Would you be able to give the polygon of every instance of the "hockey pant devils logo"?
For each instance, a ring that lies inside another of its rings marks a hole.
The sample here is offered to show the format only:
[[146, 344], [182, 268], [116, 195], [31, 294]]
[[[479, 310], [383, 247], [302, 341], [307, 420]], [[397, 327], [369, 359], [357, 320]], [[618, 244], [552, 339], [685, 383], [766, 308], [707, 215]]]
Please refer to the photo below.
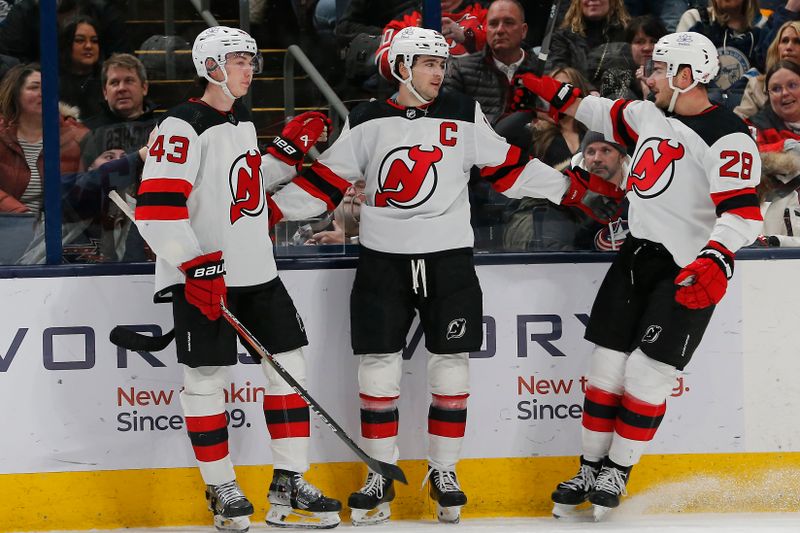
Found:
[[663, 192], [671, 182], [675, 170], [674, 163], [685, 155], [685, 148], [680, 143], [676, 146], [671, 145], [669, 141], [665, 139], [650, 138], [641, 145], [632, 170], [628, 179], [627, 190], [633, 189], [640, 197], [653, 197]]
[[412, 168], [408, 169], [407, 163], [398, 157], [398, 151], [392, 152], [395, 158], [391, 163], [383, 183], [379, 185], [379, 190], [376, 194], [375, 203], [376, 207], [385, 207], [390, 204], [396, 207], [405, 208], [415, 207], [426, 200], [432, 191], [423, 198], [417, 198], [421, 191], [426, 177], [433, 170], [435, 176], [434, 164], [440, 161], [444, 155], [440, 147], [433, 146], [431, 150], [424, 150], [418, 145], [408, 149], [407, 156], [412, 162]]
[[230, 178], [231, 191], [233, 199], [230, 209], [230, 223], [234, 223], [243, 216], [256, 216], [261, 213], [264, 204], [260, 176], [261, 155], [256, 151], [251, 151], [239, 157], [232, 166]]

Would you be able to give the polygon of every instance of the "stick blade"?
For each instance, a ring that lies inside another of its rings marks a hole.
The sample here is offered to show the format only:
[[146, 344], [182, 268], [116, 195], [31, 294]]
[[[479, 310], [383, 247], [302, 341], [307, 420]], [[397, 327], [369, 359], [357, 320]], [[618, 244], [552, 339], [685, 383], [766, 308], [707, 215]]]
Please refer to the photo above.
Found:
[[402, 469], [396, 465], [373, 459], [367, 463], [370, 468], [377, 473], [385, 478], [386, 478], [398, 481], [404, 484], [408, 484], [406, 477]]
[[109, 335], [109, 340], [117, 346], [133, 351], [140, 351], [153, 352], [160, 351], [166, 348], [175, 337], [174, 329], [161, 336], [154, 337], [142, 334], [122, 326], [116, 326], [111, 331]]

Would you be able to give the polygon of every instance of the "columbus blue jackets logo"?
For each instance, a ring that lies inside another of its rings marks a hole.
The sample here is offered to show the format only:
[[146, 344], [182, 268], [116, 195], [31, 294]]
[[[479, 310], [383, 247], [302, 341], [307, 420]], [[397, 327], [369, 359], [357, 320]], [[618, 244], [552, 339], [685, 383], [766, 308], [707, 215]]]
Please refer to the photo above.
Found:
[[243, 216], [257, 216], [263, 211], [266, 200], [263, 191], [260, 168], [261, 162], [261, 154], [256, 150], [251, 150], [237, 158], [232, 165], [229, 174], [229, 182], [232, 200], [230, 208], [230, 221], [232, 225]]
[[462, 318], [458, 318], [453, 320], [448, 324], [446, 334], [446, 339], [449, 340], [462, 338], [466, 332], [466, 319]]
[[633, 190], [640, 198], [651, 198], [657, 196], [665, 191], [671, 183], [675, 174], [676, 162], [685, 156], [685, 147], [673, 140], [651, 137], [644, 141], [639, 147], [634, 155], [632, 167], [627, 182], [627, 190]]
[[435, 164], [443, 158], [443, 152], [438, 146], [424, 147], [420, 145], [409, 147], [401, 147], [390, 152], [381, 163], [378, 176], [378, 186], [375, 198], [375, 207], [382, 207], [390, 206], [402, 209], [412, 209], [422, 204], [429, 199], [434, 192], [438, 182], [438, 174]]

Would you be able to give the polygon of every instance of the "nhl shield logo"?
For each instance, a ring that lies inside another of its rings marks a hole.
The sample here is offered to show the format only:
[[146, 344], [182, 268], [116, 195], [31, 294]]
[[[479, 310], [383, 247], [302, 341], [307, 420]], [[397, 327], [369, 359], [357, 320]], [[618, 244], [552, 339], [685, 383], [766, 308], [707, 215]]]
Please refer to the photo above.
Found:
[[458, 318], [453, 320], [448, 324], [446, 334], [446, 339], [449, 340], [462, 338], [466, 332], [466, 319], [462, 318]]
[[413, 119], [416, 117], [417, 111], [415, 108], [410, 108], [406, 109], [406, 115], [408, 119]]

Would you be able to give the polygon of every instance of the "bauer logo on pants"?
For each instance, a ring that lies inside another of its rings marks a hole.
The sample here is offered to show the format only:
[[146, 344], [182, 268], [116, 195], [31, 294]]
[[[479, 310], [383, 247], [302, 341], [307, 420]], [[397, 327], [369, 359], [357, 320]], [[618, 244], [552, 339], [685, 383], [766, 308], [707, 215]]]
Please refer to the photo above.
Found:
[[466, 319], [462, 318], [458, 318], [453, 320], [448, 324], [446, 336], [447, 340], [462, 338], [466, 332]]

